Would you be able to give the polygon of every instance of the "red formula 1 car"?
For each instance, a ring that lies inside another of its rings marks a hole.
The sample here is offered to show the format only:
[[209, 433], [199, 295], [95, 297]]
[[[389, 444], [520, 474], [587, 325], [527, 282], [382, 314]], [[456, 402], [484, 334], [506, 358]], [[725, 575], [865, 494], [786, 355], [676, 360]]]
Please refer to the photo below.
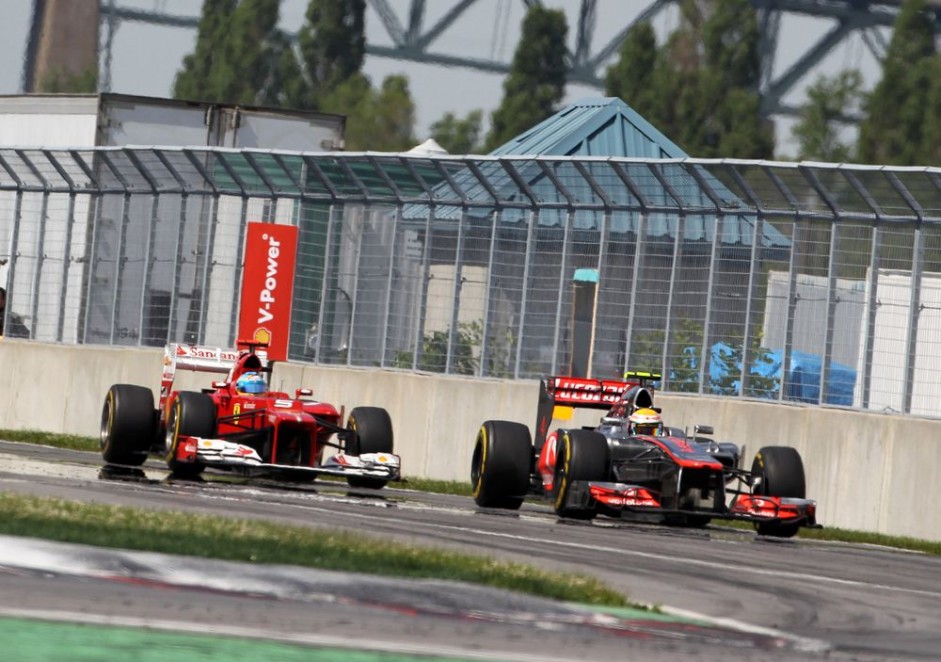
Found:
[[[654, 388], [648, 383], [658, 377], [649, 373], [629, 373], [625, 381], [556, 377], [541, 380], [534, 444], [528, 427], [514, 422], [494, 420], [485, 422], [477, 435], [471, 470], [473, 497], [480, 507], [518, 509], [527, 495], [547, 497], [560, 517], [591, 520], [598, 514], [620, 517], [631, 513], [653, 515], [661, 522], [702, 528], [714, 519], [752, 521], [760, 535], [793, 537], [801, 527], [815, 527], [816, 502], [805, 498], [805, 476], [801, 457], [793, 447], [771, 446], [758, 450], [750, 470], [739, 468], [743, 449], [732, 443], [719, 443], [710, 438], [711, 428], [697, 426], [689, 438], [683, 430], [661, 426], [656, 434], [637, 434], [629, 422], [632, 413], [644, 410], [660, 415], [653, 403]], [[598, 427], [549, 430], [557, 407], [607, 409]]]
[[[109, 388], [102, 411], [100, 439], [102, 456], [107, 464], [141, 466], [151, 452], [163, 456], [174, 475], [195, 478], [207, 467], [235, 470], [244, 475], [269, 475], [296, 480], [312, 480], [320, 474], [344, 476], [352, 487], [379, 488], [400, 477], [400, 458], [393, 453], [393, 430], [387, 410], [376, 407], [357, 407], [351, 410], [344, 427], [342, 410], [310, 398], [311, 390], [298, 388], [293, 395], [268, 389], [272, 367], [266, 359], [265, 345], [239, 341], [239, 351], [175, 344], [166, 347], [158, 408], [150, 388], [120, 383]], [[226, 378], [199, 392], [173, 390], [173, 383], [177, 368], [226, 374]], [[328, 447], [339, 451], [327, 455]]]

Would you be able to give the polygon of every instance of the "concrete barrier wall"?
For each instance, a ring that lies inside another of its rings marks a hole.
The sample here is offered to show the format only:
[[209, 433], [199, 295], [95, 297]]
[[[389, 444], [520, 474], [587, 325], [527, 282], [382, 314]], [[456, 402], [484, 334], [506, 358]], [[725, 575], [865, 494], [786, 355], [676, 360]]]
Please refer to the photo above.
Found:
[[[818, 521], [827, 526], [941, 541], [941, 482], [934, 477], [941, 464], [941, 421], [793, 404], [780, 404], [720, 398], [663, 394], [657, 400], [669, 425], [690, 428], [697, 423], [714, 425], [717, 439], [745, 444], [747, 464], [762, 445], [785, 445], [797, 448], [804, 459], [809, 497], [818, 499]], [[405, 475], [450, 480], [468, 480], [475, 433], [485, 419], [515, 420], [534, 427], [538, 381], [511, 381], [423, 375], [387, 370], [335, 368], [282, 362], [274, 370], [274, 387], [290, 392], [301, 385], [313, 389], [314, 396], [348, 409], [360, 405], [383, 406], [390, 411]], [[158, 389], [163, 350], [129, 349], [44, 344], [3, 339], [0, 343], [0, 362], [9, 387], [0, 390], [0, 428], [32, 429], [92, 436], [98, 435], [103, 397], [112, 383], [134, 383]], [[211, 382], [213, 374], [178, 372], [177, 388], [197, 390]], [[573, 423], [588, 426], [597, 423], [600, 412], [580, 412]]]

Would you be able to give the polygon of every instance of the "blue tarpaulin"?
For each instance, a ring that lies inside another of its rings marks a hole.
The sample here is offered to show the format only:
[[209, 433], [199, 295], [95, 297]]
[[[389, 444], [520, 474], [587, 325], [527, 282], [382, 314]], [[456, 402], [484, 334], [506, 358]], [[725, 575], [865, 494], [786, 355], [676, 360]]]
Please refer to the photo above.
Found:
[[[823, 359], [818, 355], [792, 350], [790, 358], [790, 365], [785, 382], [785, 399], [816, 404], [820, 402], [820, 383]], [[709, 373], [712, 391], [718, 393], [728, 392], [719, 384], [729, 384], [733, 392], [738, 392], [740, 386], [737, 379], [729, 379], [740, 374], [742, 364], [731, 365], [737, 354], [732, 346], [721, 341], [712, 346]], [[835, 362], [830, 362], [825, 404], [852, 406], [856, 376], [856, 370]], [[775, 398], [782, 378], [783, 350], [764, 350], [753, 361], [750, 371], [752, 375], [773, 379], [776, 385], [774, 391], [765, 394], [751, 393], [755, 395]]]

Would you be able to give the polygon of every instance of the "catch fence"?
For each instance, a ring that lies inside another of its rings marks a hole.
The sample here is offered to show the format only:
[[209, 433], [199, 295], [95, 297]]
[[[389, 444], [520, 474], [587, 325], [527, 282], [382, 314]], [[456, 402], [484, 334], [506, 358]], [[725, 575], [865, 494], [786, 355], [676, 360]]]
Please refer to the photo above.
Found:
[[232, 346], [236, 339], [244, 238], [248, 221], [295, 224], [300, 230], [288, 357], [297, 361], [506, 378], [535, 378], [568, 371], [572, 354], [573, 280], [578, 272], [598, 280], [590, 362], [592, 377], [616, 377], [628, 369], [656, 370], [664, 390], [809, 402], [934, 416], [941, 392], [941, 169], [731, 161], [540, 157], [419, 157], [403, 154], [350, 154], [170, 148], [22, 149], [0, 148], [0, 283], [8, 288], [5, 332], [47, 342], [151, 347], [177, 341]]

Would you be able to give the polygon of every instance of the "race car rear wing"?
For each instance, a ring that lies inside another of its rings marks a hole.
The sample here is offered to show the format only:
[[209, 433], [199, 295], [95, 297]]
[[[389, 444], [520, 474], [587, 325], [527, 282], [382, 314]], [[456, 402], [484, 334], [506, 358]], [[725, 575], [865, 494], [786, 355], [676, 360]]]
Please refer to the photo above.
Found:
[[[181, 369], [193, 371], [229, 374], [235, 366], [243, 352], [243, 349], [228, 349], [188, 344], [170, 343], [165, 348], [160, 395], [161, 407], [171, 392], [177, 369]], [[239, 346], [253, 351], [260, 361], [263, 370], [268, 369], [267, 352], [264, 346], [253, 343], [239, 341]]]
[[636, 388], [630, 403], [637, 399], [640, 406], [653, 406], [653, 387], [650, 382], [660, 380], [660, 375], [656, 373], [637, 371], [629, 371], [624, 373], [624, 380], [603, 380], [565, 376], [548, 377], [541, 380], [534, 440], [535, 447], [538, 453], [544, 443], [557, 406], [606, 410], [611, 410], [625, 403], [624, 394]]

